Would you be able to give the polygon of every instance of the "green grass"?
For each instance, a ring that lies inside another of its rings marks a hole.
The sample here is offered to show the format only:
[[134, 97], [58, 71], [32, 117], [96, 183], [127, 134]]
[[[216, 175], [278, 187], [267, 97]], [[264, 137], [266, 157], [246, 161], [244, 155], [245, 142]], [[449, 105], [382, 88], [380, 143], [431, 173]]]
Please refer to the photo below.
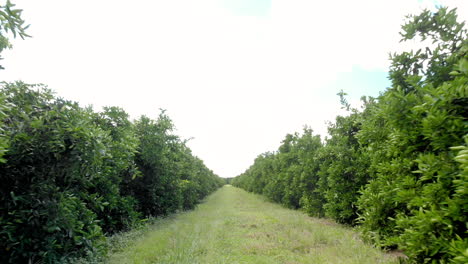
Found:
[[278, 263], [360, 263], [398, 263], [395, 257], [384, 253], [362, 242], [355, 231], [338, 225], [328, 220], [318, 219], [309, 217], [299, 211], [285, 209], [279, 205], [268, 202], [261, 196], [248, 193], [240, 189], [227, 185], [210, 196], [193, 211], [179, 214], [158, 221], [126, 247], [112, 254], [108, 259], [108, 263], [200, 263], [204, 264], [215, 263], [263, 263], [267, 264]]

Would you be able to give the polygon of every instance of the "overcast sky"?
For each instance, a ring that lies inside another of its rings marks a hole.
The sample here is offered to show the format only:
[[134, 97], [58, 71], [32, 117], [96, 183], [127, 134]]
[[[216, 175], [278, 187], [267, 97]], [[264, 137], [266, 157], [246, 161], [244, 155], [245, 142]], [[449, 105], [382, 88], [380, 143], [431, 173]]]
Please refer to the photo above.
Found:
[[28, 33], [34, 37], [24, 40], [15, 40], [13, 49], [3, 53], [5, 70], [0, 71], [0, 80], [47, 84], [59, 96], [80, 102], [82, 106], [91, 105], [99, 111], [102, 106], [121, 106], [134, 118], [144, 114], [156, 119], [160, 108], [165, 109], [177, 127], [176, 133], [183, 138], [193, 138], [189, 144], [195, 155], [204, 160], [206, 165], [223, 178], [236, 176], [249, 167], [257, 155], [264, 152], [276, 150], [286, 134], [300, 131], [305, 124], [322, 136], [326, 135], [326, 122], [340, 113], [339, 98], [335, 95], [342, 89], [349, 94], [349, 100], [356, 104], [362, 95], [376, 96], [390, 85], [387, 76], [388, 52], [401, 50], [399, 31], [405, 15], [419, 13], [422, 7], [433, 8], [435, 4], [447, 4], [452, 7], [458, 6], [460, 15], [465, 19], [468, 14], [467, 1], [399, 0], [315, 1], [309, 0], [190, 0], [143, 1], [95, 0], [67, 1], [63, 0], [14, 0], [18, 7], [24, 9], [23, 17], [31, 26]]

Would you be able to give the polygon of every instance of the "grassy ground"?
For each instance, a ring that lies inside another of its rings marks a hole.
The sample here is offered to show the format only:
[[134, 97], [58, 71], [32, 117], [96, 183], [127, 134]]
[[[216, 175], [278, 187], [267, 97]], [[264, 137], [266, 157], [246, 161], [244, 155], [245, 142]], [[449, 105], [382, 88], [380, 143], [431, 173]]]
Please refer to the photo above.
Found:
[[264, 263], [268, 264], [277, 263], [360, 263], [398, 263], [395, 258], [365, 244], [359, 240], [358, 235], [355, 231], [337, 225], [328, 221], [309, 217], [298, 211], [290, 210], [268, 202], [261, 196], [250, 194], [240, 189], [227, 185], [208, 197], [205, 203], [200, 204], [196, 210], [180, 214], [159, 221], [147, 232], [121, 251], [110, 256], [109, 263], [183, 263], [191, 264], [200, 263], [206, 264], [213, 263]]

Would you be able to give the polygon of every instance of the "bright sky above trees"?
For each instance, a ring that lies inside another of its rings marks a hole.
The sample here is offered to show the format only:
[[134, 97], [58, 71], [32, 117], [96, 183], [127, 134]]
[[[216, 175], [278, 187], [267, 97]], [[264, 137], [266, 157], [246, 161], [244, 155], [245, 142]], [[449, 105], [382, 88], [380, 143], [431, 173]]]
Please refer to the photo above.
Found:
[[85, 105], [92, 104], [97, 109], [103, 106], [121, 106], [134, 117], [144, 114], [156, 118], [160, 108], [165, 109], [176, 125], [178, 134], [186, 138], [193, 137], [189, 145], [196, 155], [205, 161], [206, 165], [222, 177], [236, 176], [250, 166], [258, 153], [276, 149], [285, 135], [301, 129], [303, 125], [308, 125], [322, 136], [326, 134], [326, 120], [333, 120], [340, 110], [337, 92], [342, 89], [349, 94], [350, 101], [356, 105], [361, 95], [376, 95], [390, 85], [386, 78], [388, 52], [401, 50], [399, 31], [406, 14], [418, 14], [422, 7], [433, 8], [437, 4], [459, 7], [459, 15], [465, 19], [468, 14], [467, 1], [421, 1], [415, 0], [375, 1], [367, 0], [345, 1], [275, 0], [235, 0], [107, 1], [18, 1], [17, 7], [24, 9], [23, 17], [31, 26], [28, 32], [34, 38], [23, 40], [13, 40], [14, 49], [3, 53], [5, 70], [0, 72], [1, 80], [11, 81], [20, 79], [29, 83], [45, 83], [59, 95]]

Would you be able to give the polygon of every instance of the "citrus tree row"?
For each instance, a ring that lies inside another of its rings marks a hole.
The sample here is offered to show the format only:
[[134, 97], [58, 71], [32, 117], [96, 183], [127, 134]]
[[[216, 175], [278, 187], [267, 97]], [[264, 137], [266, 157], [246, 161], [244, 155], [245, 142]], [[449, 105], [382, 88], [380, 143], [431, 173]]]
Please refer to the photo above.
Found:
[[468, 263], [468, 242], [467, 235], [468, 211], [468, 54], [467, 32], [463, 23], [458, 23], [455, 11], [442, 8], [436, 13], [426, 11], [416, 16], [410, 16], [402, 31], [403, 40], [419, 40], [422, 48], [428, 42], [427, 48], [392, 55], [389, 77], [393, 85], [376, 98], [363, 98], [364, 106], [362, 112], [351, 108], [341, 92], [342, 105], [350, 111], [348, 116], [338, 116], [328, 129], [329, 136], [324, 142], [309, 129], [287, 136], [277, 151], [260, 155], [248, 170], [232, 180], [233, 184], [249, 191], [266, 195], [272, 200], [292, 208], [300, 208], [314, 216], [326, 216], [344, 224], [359, 225], [365, 238], [379, 246], [390, 249], [397, 248], [403, 250], [412, 263]]
[[80, 107], [77, 103], [57, 97], [44, 87], [17, 82], [1, 84], [0, 93], [0, 263], [63, 263], [72, 258], [104, 254], [106, 248], [105, 235], [130, 228], [147, 217], [165, 215], [179, 210], [193, 208], [198, 201], [222, 185], [224, 181], [207, 168], [201, 160], [193, 155], [184, 142], [173, 133], [173, 123], [163, 111], [156, 120], [143, 116], [132, 122], [124, 111], [117, 107], [109, 107], [98, 113], [89, 108]]

